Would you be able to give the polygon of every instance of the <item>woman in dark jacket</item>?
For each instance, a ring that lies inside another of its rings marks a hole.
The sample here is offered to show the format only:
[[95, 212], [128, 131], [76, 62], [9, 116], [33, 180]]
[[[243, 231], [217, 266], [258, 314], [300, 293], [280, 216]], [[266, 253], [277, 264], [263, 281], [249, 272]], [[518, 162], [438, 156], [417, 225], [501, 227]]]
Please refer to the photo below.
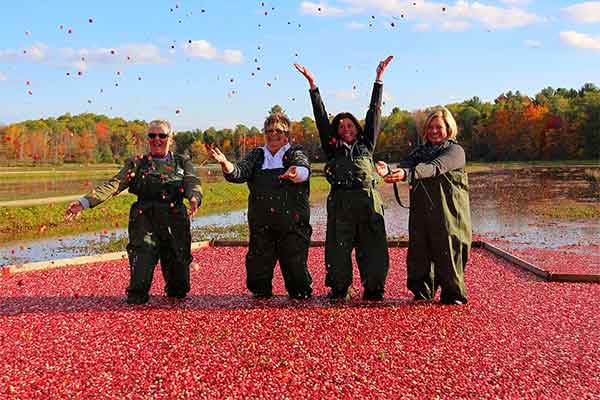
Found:
[[465, 166], [466, 162], [464, 149], [456, 142], [457, 126], [451, 112], [442, 107], [431, 112], [425, 122], [422, 134], [426, 144], [418, 146], [399, 164], [399, 168], [391, 170], [383, 161], [377, 162], [377, 171], [387, 183], [407, 181], [410, 185], [409, 245], [407, 259], [407, 285], [416, 300], [433, 300], [438, 285], [441, 286], [441, 302], [445, 304], [454, 304], [458, 305], [467, 303], [467, 295], [464, 280], [464, 270], [468, 259], [471, 243], [471, 225], [468, 182]]
[[246, 283], [255, 298], [270, 298], [272, 294], [272, 282], [275, 265], [279, 262], [285, 286], [291, 299], [309, 299], [312, 294], [312, 280], [307, 267], [307, 261], [311, 235], [309, 198], [310, 184], [310, 164], [308, 158], [300, 146], [289, 143], [291, 121], [282, 113], [273, 113], [264, 122], [264, 135], [265, 145], [254, 149], [237, 163], [231, 163], [220, 150], [213, 146], [207, 146], [208, 154], [219, 163], [227, 181], [235, 183], [247, 183], [249, 189], [248, 210], [248, 220], [250, 234], [248, 252], [246, 256]]
[[327, 225], [325, 258], [327, 271], [326, 285], [331, 288], [329, 299], [349, 299], [348, 290], [352, 282], [352, 250], [356, 248], [356, 257], [362, 284], [364, 288], [363, 300], [382, 300], [389, 262], [382, 200], [375, 187], [377, 177], [374, 166], [373, 155], [379, 131], [383, 87], [382, 80], [385, 69], [394, 57], [390, 56], [379, 63], [369, 109], [366, 117], [364, 130], [354, 116], [349, 113], [340, 113], [330, 122], [313, 75], [306, 67], [297, 64], [293, 65], [308, 80], [313, 110], [323, 149], [327, 159], [325, 170], [326, 177], [331, 186], [331, 190], [327, 200]]
[[[128, 229], [129, 239], [127, 250], [130, 266], [130, 282], [127, 291], [127, 303], [132, 304], [142, 304], [148, 302], [154, 269], [159, 260], [165, 282], [165, 292], [168, 297], [183, 299], [190, 289], [191, 238], [190, 219], [197, 211], [202, 199], [200, 180], [196, 177], [191, 159], [186, 156], [173, 154], [170, 150], [174, 134], [169, 121], [155, 120], [150, 123], [148, 129], [148, 143], [150, 150], [146, 155], [133, 157], [127, 160], [124, 167], [113, 178], [97, 187], [77, 201], [70, 203], [65, 213], [65, 218], [69, 220], [75, 217], [85, 209], [95, 207], [126, 189], [137, 196], [137, 201], [131, 206]], [[184, 197], [189, 200], [190, 209], [188, 213], [183, 202]]]

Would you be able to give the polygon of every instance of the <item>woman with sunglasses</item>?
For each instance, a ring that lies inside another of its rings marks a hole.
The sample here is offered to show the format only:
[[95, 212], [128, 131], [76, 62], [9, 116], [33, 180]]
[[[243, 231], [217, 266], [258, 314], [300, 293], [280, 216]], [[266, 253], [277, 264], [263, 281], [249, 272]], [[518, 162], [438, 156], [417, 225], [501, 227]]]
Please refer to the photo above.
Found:
[[[98, 186], [78, 200], [69, 204], [65, 214], [65, 219], [70, 220], [87, 208], [95, 207], [126, 189], [137, 196], [138, 200], [131, 206], [128, 226], [129, 240], [127, 250], [130, 266], [130, 282], [127, 291], [127, 303], [132, 304], [143, 304], [149, 300], [149, 292], [155, 267], [159, 259], [165, 282], [165, 292], [168, 297], [182, 299], [186, 296], [190, 289], [191, 238], [190, 219], [196, 212], [201, 202], [202, 196], [200, 181], [194, 174], [194, 167], [189, 157], [172, 153], [170, 149], [173, 142], [173, 131], [168, 121], [155, 120], [149, 124], [148, 137], [149, 153], [141, 157], [137, 156], [127, 160], [124, 167], [110, 180]], [[184, 197], [189, 200], [190, 208], [189, 213], [183, 203]]]
[[275, 265], [279, 262], [285, 286], [290, 298], [303, 300], [310, 298], [312, 293], [312, 280], [307, 267], [307, 261], [312, 229], [310, 225], [309, 186], [310, 164], [308, 158], [300, 146], [289, 144], [290, 121], [283, 113], [273, 113], [264, 122], [264, 137], [265, 145], [254, 149], [237, 163], [231, 163], [217, 147], [207, 145], [208, 154], [219, 163], [227, 181], [235, 183], [247, 183], [250, 192], [248, 203], [248, 218], [250, 237], [248, 251], [246, 258], [246, 279], [247, 287], [255, 298], [268, 298], [272, 296], [272, 281]]
[[352, 250], [356, 247], [355, 254], [364, 291], [362, 299], [378, 301], [383, 299], [385, 282], [388, 270], [389, 260], [382, 199], [375, 187], [376, 175], [373, 157], [379, 131], [383, 90], [383, 73], [394, 57], [390, 56], [378, 64], [369, 110], [366, 117], [364, 130], [352, 114], [345, 112], [339, 114], [330, 122], [313, 75], [309, 69], [299, 64], [293, 65], [308, 80], [313, 110], [323, 149], [327, 158], [325, 175], [332, 188], [327, 200], [327, 222], [325, 260], [327, 269], [326, 286], [331, 288], [329, 299], [346, 299], [350, 296], [348, 290], [352, 282]]

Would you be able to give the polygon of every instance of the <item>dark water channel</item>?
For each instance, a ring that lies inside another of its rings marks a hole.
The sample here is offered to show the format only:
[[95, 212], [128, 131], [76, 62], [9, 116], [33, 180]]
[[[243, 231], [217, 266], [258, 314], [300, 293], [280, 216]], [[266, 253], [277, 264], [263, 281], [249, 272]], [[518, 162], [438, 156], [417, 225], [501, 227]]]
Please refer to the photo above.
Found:
[[[568, 245], [597, 246], [600, 241], [600, 219], [573, 220], [537, 216], [533, 210], [568, 201], [575, 204], [598, 206], [600, 202], [600, 182], [590, 177], [586, 170], [600, 171], [600, 167], [530, 167], [518, 169], [506, 169], [469, 174], [471, 193], [471, 208], [474, 234], [476, 238], [509, 241], [511, 245], [541, 248], [555, 248]], [[126, 231], [122, 229], [102, 234], [82, 234], [70, 237], [11, 243], [0, 245], [0, 265], [94, 254], [95, 244], [126, 235]], [[391, 185], [379, 186], [386, 205], [386, 224], [388, 236], [407, 236], [408, 212], [396, 203]], [[224, 228], [246, 223], [245, 209], [232, 212], [195, 218], [193, 224], [194, 229]], [[325, 198], [312, 205], [311, 220], [314, 230], [313, 239], [325, 239], [326, 214]], [[402, 185], [400, 193], [403, 201], [408, 202], [408, 189]]]

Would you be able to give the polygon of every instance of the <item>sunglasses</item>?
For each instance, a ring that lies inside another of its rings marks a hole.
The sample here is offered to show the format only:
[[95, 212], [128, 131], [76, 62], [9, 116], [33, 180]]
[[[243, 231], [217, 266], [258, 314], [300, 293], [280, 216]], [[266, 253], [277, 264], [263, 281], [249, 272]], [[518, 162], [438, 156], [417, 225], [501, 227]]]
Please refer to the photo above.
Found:
[[169, 136], [168, 134], [162, 133], [157, 134], [155, 133], [148, 133], [148, 135], [147, 135], [149, 139], [155, 139], [158, 135], [158, 138], [163, 139], [163, 140], [168, 138]]
[[264, 132], [267, 134], [274, 134], [281, 135], [289, 133], [287, 132], [289, 131], [278, 129], [269, 129]]

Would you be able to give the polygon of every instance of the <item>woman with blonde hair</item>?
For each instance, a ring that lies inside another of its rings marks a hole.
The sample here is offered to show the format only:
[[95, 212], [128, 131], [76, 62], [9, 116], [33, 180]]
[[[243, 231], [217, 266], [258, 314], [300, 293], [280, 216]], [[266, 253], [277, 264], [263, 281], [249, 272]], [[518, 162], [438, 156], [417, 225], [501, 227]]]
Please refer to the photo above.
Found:
[[470, 251], [472, 234], [470, 213], [468, 179], [465, 171], [466, 159], [464, 149], [455, 141], [458, 133], [457, 125], [450, 111], [444, 107], [437, 107], [427, 115], [421, 134], [425, 143], [416, 148], [393, 170], [383, 161], [377, 162], [377, 172], [387, 183], [406, 182], [410, 185], [409, 243], [407, 258], [407, 286], [414, 295], [414, 300], [430, 300], [434, 298], [437, 286], [441, 286], [441, 303], [446, 304], [467, 304], [467, 296], [464, 280], [464, 271]]

